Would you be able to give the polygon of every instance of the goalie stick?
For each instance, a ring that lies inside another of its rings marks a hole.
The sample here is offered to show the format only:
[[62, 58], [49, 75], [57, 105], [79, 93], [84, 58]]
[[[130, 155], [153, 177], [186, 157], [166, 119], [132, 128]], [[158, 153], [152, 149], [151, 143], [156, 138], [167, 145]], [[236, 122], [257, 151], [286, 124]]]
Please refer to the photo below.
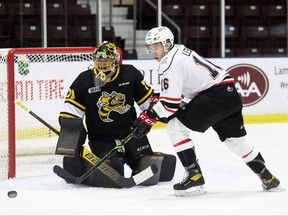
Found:
[[[87, 178], [104, 162], [113, 155], [127, 143], [133, 138], [133, 132], [132, 132], [123, 139], [119, 145], [117, 145], [113, 148], [91, 168], [85, 173], [82, 175], [78, 177], [76, 177], [72, 175], [68, 172], [59, 166], [55, 164], [53, 171], [59, 176], [64, 179], [68, 182], [75, 184], [79, 184], [81, 183]], [[142, 171], [144, 173], [140, 173], [132, 177], [135, 184], [139, 184], [143, 182], [141, 179], [143, 176], [145, 179], [149, 176], [152, 177], [158, 170], [156, 166], [157, 165], [152, 164], [151, 166]]]
[[[83, 146], [81, 157], [93, 165], [93, 167], [89, 170], [88, 170], [89, 174], [84, 174], [86, 178], [81, 179], [80, 183], [84, 180], [97, 169], [99, 170], [110, 179], [114, 181], [114, 182], [122, 188], [130, 188], [139, 184], [147, 180], [151, 177], [158, 171], [157, 167], [153, 164], [137, 174], [131, 177], [126, 178], [110, 166], [104, 161], [118, 151], [117, 150], [123, 146], [123, 145], [119, 147], [115, 148], [115, 153], [112, 149], [105, 157], [106, 159], [100, 159], [86, 148]], [[35, 118], [51, 130], [57, 135], [61, 133], [53, 127], [35, 113], [27, 108], [23, 103], [19, 101], [15, 101], [16, 104]], [[71, 184], [76, 177], [73, 176], [65, 170], [56, 164], [53, 168], [54, 173], [60, 177], [68, 181], [72, 179]], [[75, 184], [79, 184], [77, 180], [77, 178]], [[133, 137], [129, 137], [129, 141], [130, 139]]]

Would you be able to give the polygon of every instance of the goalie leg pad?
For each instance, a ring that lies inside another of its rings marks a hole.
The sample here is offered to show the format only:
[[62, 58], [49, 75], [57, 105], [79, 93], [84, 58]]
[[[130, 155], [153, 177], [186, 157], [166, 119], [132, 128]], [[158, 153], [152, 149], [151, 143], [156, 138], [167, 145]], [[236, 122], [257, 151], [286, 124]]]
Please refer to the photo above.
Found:
[[[122, 158], [118, 158], [112, 157], [104, 163], [100, 165], [100, 167], [84, 181], [81, 183], [83, 184], [95, 187], [114, 188], [122, 188], [112, 180], [117, 178], [119, 174], [124, 176], [124, 161]], [[78, 177], [82, 175], [89, 170], [92, 166], [89, 162], [79, 157], [76, 157], [64, 156], [63, 161], [63, 168], [67, 171], [72, 174], [76, 177]], [[114, 175], [108, 174], [110, 175], [104, 173], [109, 172], [108, 168], [106, 169], [107, 164], [118, 172], [119, 173]]]
[[63, 159], [63, 169], [67, 171], [73, 175], [73, 176], [78, 177], [82, 175], [83, 164], [83, 160], [79, 157], [64, 156]]
[[[124, 176], [124, 159], [121, 158], [111, 157], [110, 160], [105, 161], [105, 163], [101, 164], [99, 168], [83, 182], [84, 184], [95, 187], [114, 188], [121, 188], [120, 186], [113, 181], [113, 179], [117, 179], [117, 178], [119, 174], [123, 176]], [[107, 164], [118, 172], [118, 174], [113, 175], [109, 175], [109, 169], [107, 168]], [[84, 162], [85, 166], [85, 170], [84, 172], [88, 171], [92, 166], [89, 162], [85, 161]]]
[[83, 125], [82, 120], [83, 119], [77, 118], [71, 118], [59, 117], [59, 121], [61, 126], [61, 128], [57, 143], [55, 154], [66, 155], [74, 156], [78, 156], [80, 152], [80, 146], [81, 146], [85, 143], [86, 137], [86, 131]]
[[153, 164], [158, 168], [158, 172], [154, 174], [155, 175], [140, 184], [142, 186], [148, 186], [155, 185], [159, 182], [161, 166], [163, 158], [163, 156], [158, 154], [154, 154], [152, 155], [145, 155], [140, 158], [138, 162], [138, 167], [137, 171], [140, 172], [148, 167]]
[[125, 146], [125, 161], [130, 168], [134, 171], [139, 171], [139, 162], [138, 162], [142, 156], [147, 155], [153, 155], [153, 152], [147, 136], [143, 136], [141, 139], [133, 139], [128, 142]]
[[159, 170], [154, 176], [140, 184], [140, 185], [145, 186], [149, 186], [157, 184], [158, 182], [167, 181], [171, 181], [173, 178], [175, 173], [176, 163], [176, 158], [174, 155], [162, 153], [160, 152], [154, 152], [153, 155], [146, 155], [141, 157], [138, 162], [138, 170], [141, 171], [143, 170], [152, 164], [155, 164]]
[[163, 156], [162, 165], [161, 167], [159, 180], [160, 182], [165, 181], [171, 181], [173, 178], [175, 173], [176, 163], [176, 156], [175, 156], [171, 154], [167, 154], [159, 152], [156, 153], [159, 154]]

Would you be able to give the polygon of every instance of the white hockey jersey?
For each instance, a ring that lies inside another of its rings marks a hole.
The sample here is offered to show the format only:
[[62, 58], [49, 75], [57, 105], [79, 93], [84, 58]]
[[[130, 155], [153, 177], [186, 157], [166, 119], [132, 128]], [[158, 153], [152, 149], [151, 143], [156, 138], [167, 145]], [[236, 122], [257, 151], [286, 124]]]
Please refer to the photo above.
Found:
[[175, 44], [173, 48], [161, 59], [159, 66], [159, 74], [161, 81], [161, 91], [159, 101], [152, 107], [160, 118], [166, 118], [176, 112], [179, 107], [179, 105], [182, 100], [189, 101], [195, 97], [198, 93], [222, 82], [227, 75], [226, 71], [210, 62], [199, 55], [194, 51], [182, 45]]

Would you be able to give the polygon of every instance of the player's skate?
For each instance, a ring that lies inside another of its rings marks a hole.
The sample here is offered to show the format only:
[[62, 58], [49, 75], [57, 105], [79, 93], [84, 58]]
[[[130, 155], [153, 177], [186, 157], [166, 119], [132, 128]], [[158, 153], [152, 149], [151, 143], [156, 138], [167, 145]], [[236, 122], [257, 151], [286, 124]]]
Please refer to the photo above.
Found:
[[185, 172], [184, 177], [181, 183], [175, 184], [173, 187], [175, 191], [175, 195], [178, 196], [191, 196], [198, 195], [206, 193], [206, 190], [204, 186], [205, 182], [205, 181], [200, 168], [197, 162], [196, 163], [196, 167], [191, 169], [187, 169]]
[[275, 176], [271, 174], [267, 168], [264, 168], [258, 176], [259, 176], [262, 182], [262, 186], [264, 191], [269, 191], [273, 192], [278, 191], [285, 191], [285, 189], [280, 187], [280, 182]]

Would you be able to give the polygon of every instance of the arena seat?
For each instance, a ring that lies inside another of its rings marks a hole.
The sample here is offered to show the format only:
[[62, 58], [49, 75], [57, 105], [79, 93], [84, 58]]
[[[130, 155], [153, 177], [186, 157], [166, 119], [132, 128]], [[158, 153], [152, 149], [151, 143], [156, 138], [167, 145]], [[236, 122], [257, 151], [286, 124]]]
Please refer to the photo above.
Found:
[[235, 49], [236, 56], [239, 57], [260, 57], [262, 56], [262, 52], [261, 48], [239, 48]]
[[42, 46], [41, 41], [42, 41], [41, 36], [41, 27], [37, 25], [21, 25], [23, 26], [16, 25], [15, 27], [14, 25], [15, 32], [15, 36], [17, 44], [20, 47], [40, 47]]
[[241, 21], [241, 25], [244, 26], [265, 25], [264, 24], [264, 18], [261, 16], [260, 7], [259, 5], [236, 5], [236, 14], [239, 18]]
[[269, 47], [273, 46], [273, 40], [268, 34], [268, 27], [266, 26], [241, 26], [241, 36], [245, 42], [245, 46], [248, 47], [253, 47], [257, 48], [264, 47], [264, 46]]

